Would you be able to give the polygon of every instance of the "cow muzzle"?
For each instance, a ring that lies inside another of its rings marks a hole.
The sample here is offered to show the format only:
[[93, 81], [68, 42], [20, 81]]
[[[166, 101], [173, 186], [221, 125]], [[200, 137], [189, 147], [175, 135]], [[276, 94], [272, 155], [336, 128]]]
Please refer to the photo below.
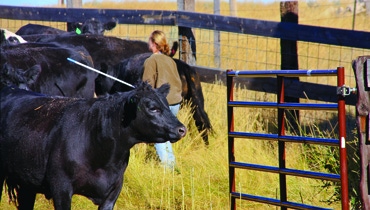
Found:
[[185, 136], [187, 132], [187, 130], [185, 126], [180, 126], [176, 128], [176, 136], [175, 138], [171, 138], [170, 142], [173, 143], [177, 142], [179, 140], [184, 137], [185, 137]]

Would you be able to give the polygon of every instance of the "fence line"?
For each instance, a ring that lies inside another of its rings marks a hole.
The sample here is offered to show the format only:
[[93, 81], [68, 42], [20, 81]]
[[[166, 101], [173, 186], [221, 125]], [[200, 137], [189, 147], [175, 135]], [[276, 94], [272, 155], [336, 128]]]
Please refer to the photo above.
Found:
[[268, 21], [217, 15], [180, 11], [148, 10], [126, 10], [104, 9], [57, 8], [20, 7], [6, 6], [0, 5], [0, 18], [20, 20], [54, 21], [59, 22], [67, 22], [82, 21], [89, 18], [95, 18], [104, 21], [116, 20], [120, 24], [135, 24], [156, 25], [179, 26], [193, 28], [198, 28], [236, 33], [253, 35], [283, 39], [290, 40], [311, 42], [325, 44], [362, 48], [370, 48], [370, 32], [357, 31], [304, 25], [287, 22], [282, 22]]

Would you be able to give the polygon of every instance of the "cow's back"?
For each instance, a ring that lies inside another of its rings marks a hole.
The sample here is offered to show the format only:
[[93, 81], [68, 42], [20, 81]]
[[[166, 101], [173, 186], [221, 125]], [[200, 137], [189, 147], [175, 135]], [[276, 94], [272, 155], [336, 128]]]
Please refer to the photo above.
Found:
[[71, 58], [88, 66], [94, 66], [90, 54], [82, 47], [70, 48], [51, 43], [26, 43], [15, 46], [3, 46], [1, 52], [1, 67], [7, 63], [18, 69], [27, 69], [31, 66], [37, 65], [41, 65], [41, 72], [36, 82], [29, 88], [34, 91], [46, 94], [54, 95], [80, 97], [88, 97], [90, 98], [94, 96], [95, 82], [97, 74], [82, 67], [68, 61], [67, 58]]
[[47, 26], [36, 24], [32, 24], [30, 23], [19, 28], [16, 32], [17, 35], [24, 35], [43, 34], [60, 34], [65, 33], [65, 31], [55, 28]]
[[121, 39], [116, 37], [99, 35], [74, 35], [66, 35], [50, 36], [41, 37], [37, 42], [47, 42], [45, 43], [54, 42], [59, 43], [64, 45], [73, 46], [81, 46], [85, 47], [91, 56], [94, 62], [95, 68], [100, 69], [105, 69], [109, 66], [118, 64], [122, 60], [130, 57], [137, 54], [149, 52], [148, 46], [146, 42], [135, 40], [131, 40]]

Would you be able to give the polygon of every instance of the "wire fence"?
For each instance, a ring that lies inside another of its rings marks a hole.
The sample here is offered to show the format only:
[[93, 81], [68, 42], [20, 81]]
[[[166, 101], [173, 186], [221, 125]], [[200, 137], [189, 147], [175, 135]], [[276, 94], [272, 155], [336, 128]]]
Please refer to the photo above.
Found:
[[[281, 69], [281, 62], [280, 39], [253, 35], [224, 32], [220, 32], [220, 40], [215, 42], [215, 31], [197, 28], [193, 28], [197, 46], [196, 55], [197, 59], [196, 64], [200, 66], [224, 70], [228, 69], [241, 70], [277, 70]], [[353, 12], [354, 1], [299, 1], [299, 23], [309, 25], [347, 29], [355, 28], [357, 30], [370, 31], [370, 25], [368, 17], [362, 5], [356, 8], [362, 8], [361, 12]], [[355, 79], [351, 64], [353, 60], [360, 56], [370, 54], [370, 49], [362, 49], [299, 41], [297, 43], [298, 63], [299, 69], [333, 69], [342, 65], [345, 69], [346, 86], [356, 87]], [[175, 41], [179, 41], [178, 30], [177, 26], [142, 25], [120, 24], [111, 31], [105, 33], [109, 36], [115, 36], [126, 39], [139, 40], [147, 41], [147, 37], [153, 30], [158, 29], [162, 30], [167, 34], [170, 44]], [[238, 17], [249, 18], [273, 21], [280, 21], [280, 5], [278, 1], [269, 4], [258, 2], [250, 2], [238, 2], [236, 13]], [[21, 26], [31, 23], [46, 25], [66, 30], [66, 24], [62, 22], [16, 20], [1, 19], [1, 27], [6, 28], [11, 31], [17, 31]], [[301, 81], [321, 84], [332, 85], [336, 83], [335, 80], [325, 77], [304, 77]], [[212, 3], [202, 2], [196, 2], [195, 12], [214, 13]], [[257, 93], [249, 95], [255, 97], [255, 100], [268, 100], [271, 94], [261, 93]], [[222, 2], [220, 15], [229, 15], [230, 11], [227, 3]], [[220, 48], [219, 57], [216, 56], [216, 47]], [[320, 117], [324, 117], [323, 113], [319, 113], [313, 118]], [[354, 114], [354, 108], [348, 108], [349, 113]], [[121, 2], [121, 7], [125, 7], [124, 2]], [[109, 5], [113, 8], [120, 8], [113, 5]], [[179, 52], [174, 57], [179, 57]], [[176, 9], [176, 4], [173, 8], [167, 9]], [[312, 116], [310, 114], [301, 116]], [[95, 5], [96, 8], [101, 5]], [[307, 100], [310, 100], [308, 94]]]

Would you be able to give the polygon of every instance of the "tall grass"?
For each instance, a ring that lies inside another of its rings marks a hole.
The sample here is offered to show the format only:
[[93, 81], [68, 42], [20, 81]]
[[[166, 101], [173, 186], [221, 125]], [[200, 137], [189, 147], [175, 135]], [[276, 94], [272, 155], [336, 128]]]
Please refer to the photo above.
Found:
[[[169, 171], [162, 167], [157, 159], [155, 151], [152, 145], [144, 144], [138, 144], [131, 149], [130, 162], [124, 177], [124, 184], [115, 209], [208, 209], [223, 210], [229, 208], [229, 186], [227, 137], [226, 100], [226, 90], [223, 84], [210, 84], [202, 83], [205, 99], [205, 105], [215, 131], [210, 138], [210, 146], [205, 146], [200, 135], [197, 131], [191, 116], [191, 110], [187, 104], [180, 110], [178, 118], [188, 127], [189, 132], [185, 138], [173, 144], [177, 167], [176, 171]], [[340, 202], [336, 201], [330, 205], [327, 201], [335, 192], [335, 186], [322, 187], [323, 182], [313, 179], [288, 177], [288, 193], [290, 201], [340, 209]], [[236, 189], [241, 192], [271, 197], [279, 197], [279, 184], [277, 175], [273, 174], [244, 170], [236, 170]], [[237, 161], [242, 161], [260, 164], [277, 165], [277, 146], [276, 142], [236, 139], [235, 154]], [[324, 169], [319, 163], [313, 168], [313, 162], [324, 159], [310, 157], [304, 146], [295, 144], [288, 144], [286, 152], [287, 156], [287, 167], [311, 170]], [[244, 129], [255, 132], [266, 132], [267, 127], [262, 114], [265, 110], [254, 110], [244, 111], [240, 110], [239, 115], [241, 116], [237, 123]], [[85, 197], [74, 195], [73, 200], [73, 209], [95, 209], [96, 207]], [[270, 209], [274, 206], [241, 200], [237, 202], [238, 209]], [[35, 209], [51, 209], [53, 204], [40, 195], [37, 199]], [[4, 188], [0, 209], [14, 209], [14, 206], [7, 204], [7, 198]], [[237, 95], [255, 94], [242, 88], [237, 88]]]
[[[115, 209], [210, 209], [221, 210], [229, 208], [227, 138], [226, 101], [226, 87], [220, 83], [210, 84], [202, 83], [205, 100], [205, 109], [208, 113], [215, 132], [210, 138], [210, 145], [206, 148], [192, 120], [190, 106], [184, 106], [179, 113], [179, 118], [189, 129], [186, 137], [173, 145], [176, 158], [177, 171], [166, 171], [159, 163], [152, 145], [140, 144], [132, 148], [130, 162], [125, 175], [124, 185]], [[221, 33], [222, 58], [220, 69], [280, 69], [279, 39], [229, 33]], [[335, 68], [341, 65], [347, 67], [346, 75], [350, 75], [346, 85], [354, 86], [350, 63], [357, 56], [367, 54], [369, 50], [345, 48], [311, 43], [298, 42], [300, 69], [316, 69]], [[288, 177], [288, 196], [291, 201], [339, 209], [340, 205], [337, 192], [339, 186], [313, 179]], [[308, 170], [316, 170], [328, 172], [338, 172], [337, 152], [335, 149], [290, 143], [286, 145], [287, 167]], [[344, 6], [348, 3], [341, 1], [341, 4], [333, 5], [331, 1], [320, 1], [320, 6], [311, 7], [304, 1], [299, 1], [300, 24], [352, 29], [352, 17], [347, 15], [338, 16], [331, 11], [331, 7]], [[274, 198], [279, 196], [278, 176], [273, 174], [242, 170], [236, 170], [237, 191]], [[238, 161], [277, 166], [277, 142], [236, 139], [235, 154]], [[276, 112], [264, 109], [256, 109], [242, 110], [236, 109], [236, 128], [245, 131], [267, 133], [276, 133]], [[301, 112], [303, 123], [298, 134], [320, 137], [336, 138], [337, 125], [331, 122], [331, 114], [307, 112]], [[238, 2], [238, 17], [280, 21], [279, 2], [267, 4], [255, 2]], [[121, 25], [106, 34], [125, 38], [146, 40], [151, 31], [158, 28], [164, 30], [173, 41], [178, 39], [177, 28], [169, 26], [143, 26]], [[92, 2], [84, 4], [84, 8], [144, 9], [178, 10], [175, 2], [158, 2], [127, 1], [117, 2], [103, 1], [102, 3]], [[195, 29], [197, 44], [197, 65], [214, 67], [213, 58], [213, 33], [209, 30]], [[355, 210], [358, 205], [358, 171], [357, 140], [354, 133], [349, 136], [349, 164], [351, 200]], [[2, 27], [15, 31], [21, 26], [30, 22], [49, 25], [65, 30], [65, 23], [5, 20], [0, 20]], [[237, 87], [236, 97], [252, 98], [263, 101], [274, 100], [276, 96], [247, 90], [242, 87]], [[82, 196], [74, 195], [72, 209], [96, 209], [91, 201]], [[276, 207], [257, 203], [239, 200], [237, 204], [239, 209], [272, 209]], [[196, 12], [213, 13], [213, 4], [206, 1], [197, 1], [195, 8]], [[369, 30], [370, 24], [366, 15], [358, 15], [356, 21], [356, 30]], [[52, 209], [52, 204], [39, 194], [34, 209]], [[4, 187], [0, 209], [15, 209], [7, 203], [6, 189]], [[229, 15], [228, 4], [221, 1], [221, 15]], [[333, 84], [334, 80], [324, 77], [313, 82]], [[348, 130], [354, 130], [355, 125], [352, 120]]]

